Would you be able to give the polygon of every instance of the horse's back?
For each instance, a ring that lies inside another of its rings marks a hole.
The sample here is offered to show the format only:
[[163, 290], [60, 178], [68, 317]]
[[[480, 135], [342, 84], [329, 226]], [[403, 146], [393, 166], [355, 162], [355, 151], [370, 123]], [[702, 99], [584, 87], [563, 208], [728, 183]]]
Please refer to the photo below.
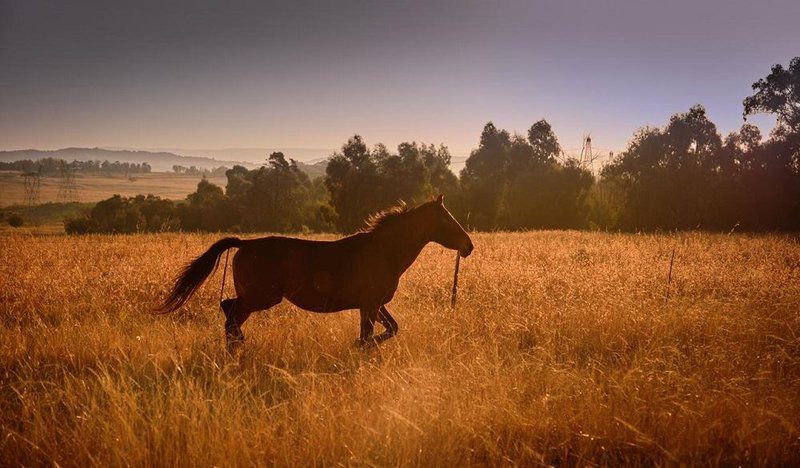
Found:
[[322, 240], [313, 240], [282, 236], [271, 236], [248, 240], [243, 243], [238, 252], [242, 256], [259, 258], [263, 260], [277, 262], [289, 261], [293, 262], [316, 261], [326, 261], [335, 259], [339, 257], [351, 257], [358, 254], [362, 243], [359, 235], [355, 235], [332, 241]]

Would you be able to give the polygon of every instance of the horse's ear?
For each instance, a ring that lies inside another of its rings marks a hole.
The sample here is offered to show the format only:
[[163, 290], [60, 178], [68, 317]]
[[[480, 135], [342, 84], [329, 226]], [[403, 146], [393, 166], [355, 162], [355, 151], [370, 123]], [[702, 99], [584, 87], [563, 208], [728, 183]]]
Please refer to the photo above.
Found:
[[443, 204], [444, 195], [440, 193], [436, 199], [436, 200], [439, 204]]

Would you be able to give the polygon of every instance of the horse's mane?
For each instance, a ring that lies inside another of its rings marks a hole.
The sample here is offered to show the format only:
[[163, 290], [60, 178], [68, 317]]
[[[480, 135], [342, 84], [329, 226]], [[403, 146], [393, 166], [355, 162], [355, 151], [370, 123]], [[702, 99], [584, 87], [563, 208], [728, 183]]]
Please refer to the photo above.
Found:
[[384, 227], [392, 223], [412, 210], [408, 206], [404, 201], [400, 200], [396, 205], [369, 216], [366, 221], [367, 227], [361, 231], [364, 232], [372, 232], [382, 227]]

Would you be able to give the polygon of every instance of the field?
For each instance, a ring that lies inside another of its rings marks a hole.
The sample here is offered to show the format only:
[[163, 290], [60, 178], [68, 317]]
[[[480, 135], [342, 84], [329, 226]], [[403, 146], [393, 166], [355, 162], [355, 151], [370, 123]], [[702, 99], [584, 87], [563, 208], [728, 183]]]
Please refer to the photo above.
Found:
[[[0, 243], [0, 334], [0, 459], [3, 465], [107, 466], [112, 465], [200, 466], [225, 465], [499, 465], [596, 464], [787, 465], [800, 463], [800, 245], [795, 237], [698, 234], [652, 235], [547, 232], [474, 234], [475, 253], [462, 263], [458, 307], [448, 307], [454, 255], [431, 244], [404, 277], [391, 308], [401, 327], [399, 336], [370, 351], [352, 347], [358, 332], [357, 312], [314, 316], [284, 303], [269, 312], [256, 314], [243, 328], [248, 339], [238, 357], [224, 352], [221, 315], [217, 305], [221, 276], [219, 270], [180, 315], [155, 317], [148, 313], [166, 291], [179, 267], [218, 237], [214, 235], [50, 236], [4, 234]], [[667, 280], [672, 249], [675, 253], [671, 284]]]
[[[67, 201], [95, 202], [108, 198], [116, 194], [127, 196], [134, 196], [140, 194], [151, 194], [176, 200], [185, 198], [188, 194], [194, 192], [201, 177], [180, 175], [169, 173], [151, 173], [147, 174], [137, 174], [129, 179], [121, 175], [117, 176], [76, 174], [75, 181], [77, 192], [77, 200]], [[23, 179], [18, 172], [0, 171], [0, 207], [25, 203], [25, 192]], [[60, 178], [47, 176], [40, 178], [39, 203], [65, 201], [58, 199], [59, 186]], [[208, 179], [213, 182], [224, 187], [227, 180], [223, 177]]]

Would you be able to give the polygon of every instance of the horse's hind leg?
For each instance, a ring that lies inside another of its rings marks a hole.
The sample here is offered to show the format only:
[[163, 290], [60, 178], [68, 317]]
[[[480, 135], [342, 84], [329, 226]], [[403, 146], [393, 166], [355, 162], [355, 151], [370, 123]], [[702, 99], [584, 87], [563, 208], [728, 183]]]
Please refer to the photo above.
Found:
[[233, 352], [240, 345], [244, 342], [244, 335], [241, 329], [241, 326], [255, 309], [249, 308], [238, 298], [224, 300], [221, 305], [226, 318], [225, 325], [226, 344], [229, 352]]
[[225, 315], [225, 334], [228, 351], [234, 351], [244, 340], [244, 336], [241, 330], [241, 325], [246, 319], [250, 312], [244, 313], [244, 309], [240, 305], [238, 298], [226, 299], [221, 302], [221, 307]]
[[230, 315], [233, 309], [234, 303], [235, 305], [236, 299], [234, 298], [230, 298], [228, 299], [224, 299], [220, 304], [220, 306], [224, 313], [227, 319]]
[[239, 298], [224, 300], [221, 305], [226, 317], [225, 326], [226, 342], [228, 350], [232, 352], [242, 344], [245, 338], [241, 328], [244, 323], [254, 311], [261, 310], [265, 310], [277, 304], [281, 301], [281, 297], [277, 297], [272, 300], [262, 303], [257, 306], [251, 305]]

